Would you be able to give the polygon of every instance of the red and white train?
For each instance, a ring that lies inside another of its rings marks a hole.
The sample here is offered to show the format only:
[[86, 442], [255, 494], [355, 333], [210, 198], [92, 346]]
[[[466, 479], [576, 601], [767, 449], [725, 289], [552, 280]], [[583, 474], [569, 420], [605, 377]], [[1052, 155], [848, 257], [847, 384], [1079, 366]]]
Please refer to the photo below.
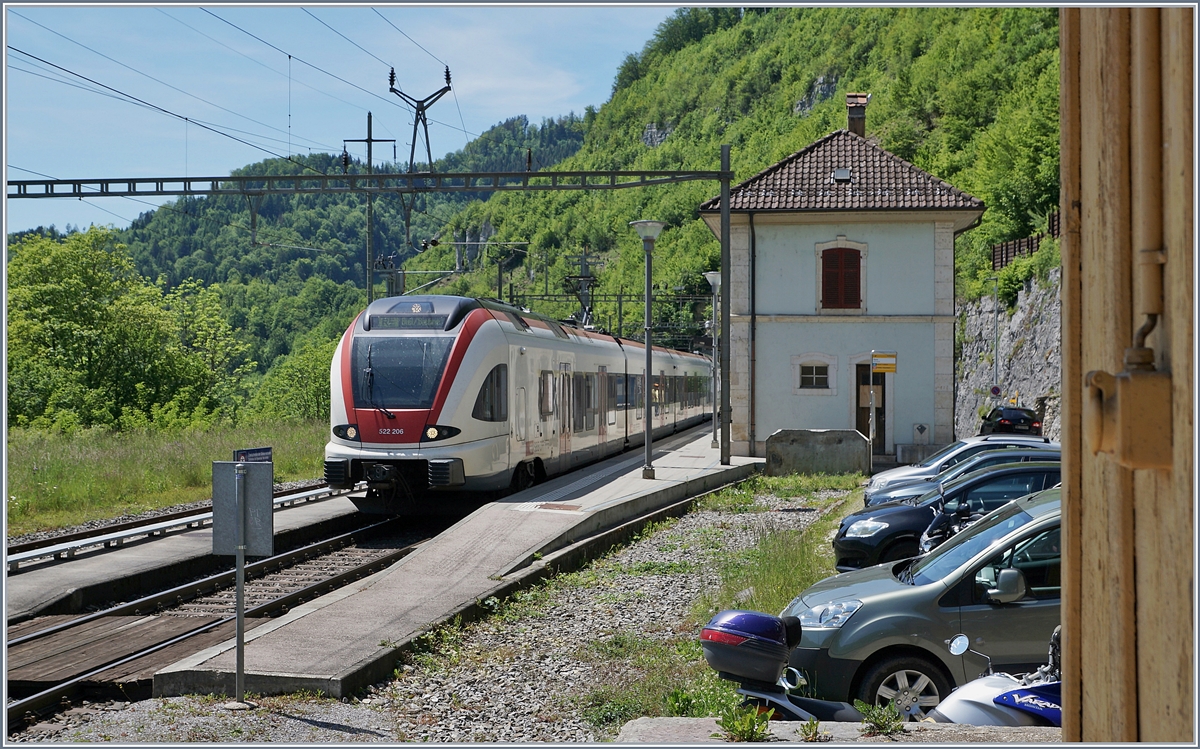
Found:
[[712, 412], [710, 360], [704, 356], [654, 347], [651, 385], [652, 413], [644, 414], [645, 349], [642, 343], [574, 327], [495, 301], [449, 296], [403, 296], [377, 300], [362, 312], [342, 337], [331, 363], [331, 438], [325, 449], [324, 477], [332, 487], [347, 488], [365, 480], [368, 491], [351, 496], [361, 511], [391, 514], [422, 506], [443, 492], [517, 490], [551, 476], [643, 443], [647, 421], [652, 424], [656, 438], [708, 418]]

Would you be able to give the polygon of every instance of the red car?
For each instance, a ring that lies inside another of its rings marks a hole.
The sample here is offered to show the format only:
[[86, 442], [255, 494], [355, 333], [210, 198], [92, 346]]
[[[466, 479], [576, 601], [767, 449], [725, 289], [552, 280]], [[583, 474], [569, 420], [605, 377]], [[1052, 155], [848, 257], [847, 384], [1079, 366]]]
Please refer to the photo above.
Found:
[[993, 409], [983, 421], [979, 433], [981, 435], [996, 433], [1011, 433], [1037, 435], [1042, 435], [1042, 421], [1036, 412], [1025, 408], [1007, 407]]

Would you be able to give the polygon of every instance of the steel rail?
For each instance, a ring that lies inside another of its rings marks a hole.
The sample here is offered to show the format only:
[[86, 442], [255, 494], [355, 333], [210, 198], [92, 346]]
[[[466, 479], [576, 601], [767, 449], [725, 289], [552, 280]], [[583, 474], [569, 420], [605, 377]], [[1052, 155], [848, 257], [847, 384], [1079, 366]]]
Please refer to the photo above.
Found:
[[[67, 540], [49, 539], [45, 542], [31, 542], [32, 548], [15, 552], [19, 545], [7, 548], [6, 557], [9, 573], [17, 573], [21, 563], [52, 556], [57, 559], [74, 557], [80, 550], [96, 546], [107, 548], [122, 545], [127, 539], [145, 536], [165, 535], [169, 530], [199, 528], [211, 523], [213, 515], [211, 511], [200, 513], [185, 511], [167, 516], [166, 520], [148, 524], [135, 522], [117, 525], [115, 530], [91, 534], [85, 532], [66, 536]], [[300, 501], [306, 502], [333, 498], [349, 493], [354, 490], [335, 490], [325, 487], [278, 495], [273, 498], [274, 509], [281, 509]]]
[[480, 192], [514, 190], [570, 190], [619, 189], [703, 180], [733, 179], [732, 172], [694, 170], [664, 171], [607, 171], [525, 172], [392, 173], [359, 174], [192, 177], [152, 177], [16, 180], [8, 181], [7, 198], [68, 198], [190, 195], [348, 193]]
[[[219, 573], [132, 601], [76, 618], [8, 640], [9, 647], [30, 641], [108, 616], [145, 615], [161, 611], [168, 604], [177, 605], [233, 584], [236, 572], [231, 570]], [[248, 564], [245, 571], [248, 580], [256, 578], [306, 559], [325, 554], [353, 543], [357, 540], [388, 530], [389, 526], [397, 523], [397, 518], [390, 518], [344, 534]]]
[[[7, 545], [7, 554], [11, 555], [48, 547], [56, 544], [92, 538], [107, 533], [142, 527], [148, 520], [133, 520], [108, 525], [101, 529], [87, 530], [61, 534], [50, 538]], [[312, 489], [292, 489], [274, 494], [275, 499], [286, 498], [303, 499], [307, 502], [317, 498], [312, 496]], [[197, 509], [187, 509], [155, 516], [156, 521], [165, 521], [191, 517], [197, 514]], [[315, 487], [333, 494], [338, 492], [327, 487]]]
[[[108, 670], [146, 656], [235, 620], [237, 616], [229, 616], [217, 621], [204, 624], [164, 642], [149, 647], [130, 655], [121, 656], [83, 674], [34, 695], [8, 703], [6, 710], [10, 730], [17, 720], [44, 712], [80, 691], [87, 680]], [[424, 542], [421, 541], [396, 550], [365, 564], [281, 597], [246, 610], [243, 615], [250, 617], [268, 616], [276, 610], [290, 608], [293, 603], [313, 598], [385, 568], [416, 550]], [[41, 636], [60, 630], [64, 627], [52, 627], [34, 634]], [[10, 646], [33, 638], [27, 636], [9, 642]], [[393, 523], [394, 519], [376, 524], [373, 528]], [[82, 619], [68, 623], [74, 626]], [[112, 615], [112, 610], [108, 610], [104, 615]]]

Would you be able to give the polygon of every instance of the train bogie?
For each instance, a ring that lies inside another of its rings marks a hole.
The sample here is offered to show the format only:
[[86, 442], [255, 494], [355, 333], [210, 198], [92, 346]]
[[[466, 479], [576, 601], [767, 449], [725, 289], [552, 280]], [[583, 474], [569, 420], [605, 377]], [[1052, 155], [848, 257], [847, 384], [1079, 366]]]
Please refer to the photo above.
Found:
[[643, 442], [647, 421], [657, 434], [690, 425], [711, 414], [710, 361], [701, 356], [655, 348], [651, 414], [644, 414], [644, 348], [642, 344], [572, 327], [498, 302], [443, 296], [389, 298], [376, 301], [356, 319], [340, 341], [331, 364], [331, 438], [326, 448], [325, 477], [332, 486], [348, 487], [365, 480], [367, 491], [354, 496], [361, 510], [390, 513], [431, 504], [439, 494], [515, 489]]

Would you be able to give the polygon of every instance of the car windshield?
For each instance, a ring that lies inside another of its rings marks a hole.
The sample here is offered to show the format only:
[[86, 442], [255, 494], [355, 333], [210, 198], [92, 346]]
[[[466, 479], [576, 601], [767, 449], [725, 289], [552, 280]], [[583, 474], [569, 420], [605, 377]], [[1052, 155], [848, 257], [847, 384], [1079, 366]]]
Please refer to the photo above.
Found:
[[993, 451], [986, 451], [961, 462], [934, 478], [944, 484], [972, 472], [1003, 463], [1016, 463], [1024, 461], [1024, 457], [1009, 451], [1001, 453]]
[[958, 441], [949, 445], [928, 458], [919, 465], [923, 467], [931, 467], [937, 465], [943, 458], [956, 451], [967, 443], [962, 441]]
[[915, 561], [901, 573], [901, 580], [916, 585], [923, 585], [942, 580], [971, 559], [1000, 541], [1013, 530], [1032, 521], [1033, 517], [1024, 511], [1015, 503], [1011, 503], [980, 520], [964, 531], [952, 537], [925, 556]]
[[412, 336], [406, 335], [382, 337], [359, 336], [354, 339], [352, 372], [354, 404], [356, 408], [426, 409], [431, 407], [455, 336]]

